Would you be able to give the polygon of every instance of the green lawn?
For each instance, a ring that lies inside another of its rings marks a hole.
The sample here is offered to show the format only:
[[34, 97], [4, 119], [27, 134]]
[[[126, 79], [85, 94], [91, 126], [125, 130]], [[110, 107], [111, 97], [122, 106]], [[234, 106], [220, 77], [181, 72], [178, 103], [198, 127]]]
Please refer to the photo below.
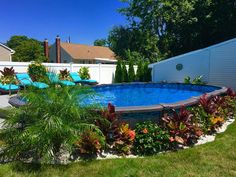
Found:
[[55, 166], [45, 165], [39, 166], [27, 165], [20, 163], [15, 163], [0, 165], [0, 177], [9, 176], [20, 176], [24, 177], [31, 176], [41, 176], [45, 177], [60, 176], [81, 176], [99, 176], [106, 177], [110, 176], [115, 177], [134, 177], [138, 176], [142, 177], [149, 176], [147, 177], [158, 176], [173, 177], [177, 176], [181, 177], [186, 176], [197, 176], [212, 177], [217, 176], [221, 177], [223, 176], [227, 177], [236, 176], [236, 122], [229, 127], [225, 133], [217, 135], [217, 138], [215, 142], [210, 143], [189, 149], [171, 153], [161, 154], [156, 156], [134, 159], [119, 159], [111, 160], [93, 161], [77, 163], [65, 166]]

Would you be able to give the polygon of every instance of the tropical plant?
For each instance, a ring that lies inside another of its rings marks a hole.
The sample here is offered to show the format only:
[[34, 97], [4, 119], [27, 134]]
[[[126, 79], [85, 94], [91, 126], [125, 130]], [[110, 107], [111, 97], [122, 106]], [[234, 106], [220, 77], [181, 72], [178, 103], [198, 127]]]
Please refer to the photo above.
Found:
[[47, 70], [47, 69], [42, 63], [38, 62], [32, 62], [28, 67], [28, 73], [34, 82], [35, 81], [43, 81], [47, 80], [47, 74], [46, 76]]
[[80, 153], [78, 154], [92, 155], [96, 155], [100, 153], [105, 146], [105, 138], [103, 136], [99, 135], [95, 132], [88, 130], [90, 131], [86, 131], [81, 135], [80, 140], [75, 143], [75, 149]]
[[11, 68], [4, 67], [4, 69], [0, 71], [1, 75], [2, 73], [1, 79], [0, 79], [2, 84], [16, 84], [17, 82], [17, 80], [15, 78], [15, 71], [12, 66]]
[[170, 136], [168, 132], [159, 127], [156, 123], [153, 123], [149, 121], [150, 122], [137, 123], [135, 127], [135, 131], [136, 135], [135, 140], [133, 146], [133, 150], [135, 154], [142, 155], [152, 155], [157, 153], [163, 151], [170, 149], [172, 145], [171, 146], [172, 142], [170, 140]]
[[199, 105], [197, 107], [193, 107], [192, 110], [194, 116], [200, 124], [201, 127], [204, 131], [204, 133], [211, 133], [216, 131], [216, 129], [220, 127], [225, 121], [228, 117], [233, 115], [234, 113], [234, 105], [230, 96], [220, 96], [208, 97], [207, 95], [203, 95], [200, 99], [199, 101]]
[[70, 76], [70, 74], [69, 70], [65, 69], [64, 70], [60, 70], [59, 76], [60, 80], [72, 80]]
[[174, 110], [169, 115], [167, 114], [166, 113], [162, 119], [164, 122], [164, 127], [168, 130], [169, 130], [171, 137], [173, 140], [180, 144], [187, 145], [191, 145], [197, 142], [197, 140], [203, 133], [199, 126], [197, 122], [193, 122], [193, 114], [189, 111], [183, 107], [178, 112]]
[[124, 79], [123, 75], [122, 68], [121, 60], [118, 60], [116, 67], [115, 76], [115, 83], [122, 83]]
[[0, 134], [0, 139], [7, 143], [0, 155], [2, 159], [20, 160], [25, 159], [32, 159], [37, 162], [47, 162], [50, 160], [57, 160], [61, 151], [72, 152], [75, 144], [80, 138], [84, 132], [91, 131], [102, 137], [103, 135], [99, 128], [94, 124], [96, 120], [102, 118], [95, 112], [90, 109], [97, 109], [93, 106], [87, 107], [83, 106], [79, 103], [83, 103], [84, 95], [89, 95], [93, 94], [92, 90], [85, 87], [76, 86], [74, 87], [52, 87], [43, 90], [37, 89], [21, 93], [21, 95], [27, 101], [27, 105], [13, 110], [4, 123], [5, 130], [4, 128]]
[[119, 125], [115, 130], [114, 128], [113, 135], [113, 142], [111, 146], [112, 150], [113, 150], [119, 154], [126, 155], [131, 154], [131, 150], [133, 146], [133, 144], [135, 137], [135, 131], [134, 131], [130, 129], [128, 124], [122, 123], [123, 124], [119, 124]]
[[80, 74], [81, 79], [90, 79], [89, 68], [87, 67], [81, 67], [79, 71], [79, 76]]

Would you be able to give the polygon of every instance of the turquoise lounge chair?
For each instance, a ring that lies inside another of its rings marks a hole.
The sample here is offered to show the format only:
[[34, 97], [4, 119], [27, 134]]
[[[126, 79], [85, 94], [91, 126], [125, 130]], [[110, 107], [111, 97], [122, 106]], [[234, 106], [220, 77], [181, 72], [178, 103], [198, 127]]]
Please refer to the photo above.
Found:
[[47, 73], [47, 75], [50, 81], [55, 84], [61, 84], [67, 86], [73, 86], [77, 85], [73, 82], [66, 80], [60, 80], [56, 74], [51, 72], [49, 73]]
[[4, 84], [0, 83], [0, 92], [3, 94], [12, 93], [14, 93], [19, 92], [17, 91], [21, 88], [17, 85], [13, 84]]
[[20, 82], [20, 86], [33, 86], [40, 89], [44, 89], [50, 87], [46, 84], [41, 82], [33, 82], [29, 75], [26, 73], [19, 73], [15, 75], [17, 76], [16, 77], [19, 82]]
[[91, 85], [95, 85], [99, 83], [95, 80], [82, 80], [78, 73], [74, 72], [72, 72], [71, 71], [70, 76], [73, 80], [73, 82], [78, 83]]

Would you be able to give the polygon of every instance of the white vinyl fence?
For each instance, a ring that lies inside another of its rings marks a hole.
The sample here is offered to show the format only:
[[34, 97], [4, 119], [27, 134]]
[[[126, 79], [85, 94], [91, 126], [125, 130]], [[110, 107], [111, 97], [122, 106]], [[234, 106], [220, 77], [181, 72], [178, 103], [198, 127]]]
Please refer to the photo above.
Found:
[[[109, 84], [113, 83], [114, 77], [115, 75], [116, 65], [106, 64], [86, 64], [60, 63], [61, 64], [55, 63], [43, 63], [49, 70], [54, 72], [59, 73], [60, 70], [67, 69], [72, 72], [78, 72], [81, 67], [88, 67], [91, 79], [96, 80], [101, 84]], [[14, 67], [15, 72], [20, 73], [22, 73], [27, 72], [28, 64], [29, 66], [30, 62], [0, 62], [0, 70], [3, 70], [5, 66], [6, 67]]]

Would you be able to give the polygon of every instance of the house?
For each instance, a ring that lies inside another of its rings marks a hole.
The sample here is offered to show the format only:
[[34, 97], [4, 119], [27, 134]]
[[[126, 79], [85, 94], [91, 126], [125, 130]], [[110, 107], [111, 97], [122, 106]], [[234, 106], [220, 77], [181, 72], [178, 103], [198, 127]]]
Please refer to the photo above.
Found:
[[162, 82], [164, 81], [169, 82], [178, 82], [182, 83], [187, 75], [188, 76], [193, 79], [199, 76], [203, 76], [203, 81], [211, 85], [224, 86], [232, 88], [236, 90], [236, 38], [229, 40], [209, 47], [191, 52], [178, 56], [159, 62], [149, 65], [150, 68], [152, 68], [152, 82]]
[[96, 46], [91, 46], [78, 44], [74, 44], [66, 42], [61, 42], [59, 36], [57, 36], [56, 41], [49, 49], [47, 40], [45, 40], [44, 44], [44, 48], [45, 56], [48, 57], [50, 62], [53, 63], [72, 63], [70, 62], [81, 64], [95, 64], [100, 63], [109, 64], [113, 64], [117, 62], [114, 52], [109, 48], [108, 47]]
[[16, 52], [5, 45], [1, 43], [0, 44], [0, 61], [4, 61], [11, 62], [12, 60], [12, 55]]

